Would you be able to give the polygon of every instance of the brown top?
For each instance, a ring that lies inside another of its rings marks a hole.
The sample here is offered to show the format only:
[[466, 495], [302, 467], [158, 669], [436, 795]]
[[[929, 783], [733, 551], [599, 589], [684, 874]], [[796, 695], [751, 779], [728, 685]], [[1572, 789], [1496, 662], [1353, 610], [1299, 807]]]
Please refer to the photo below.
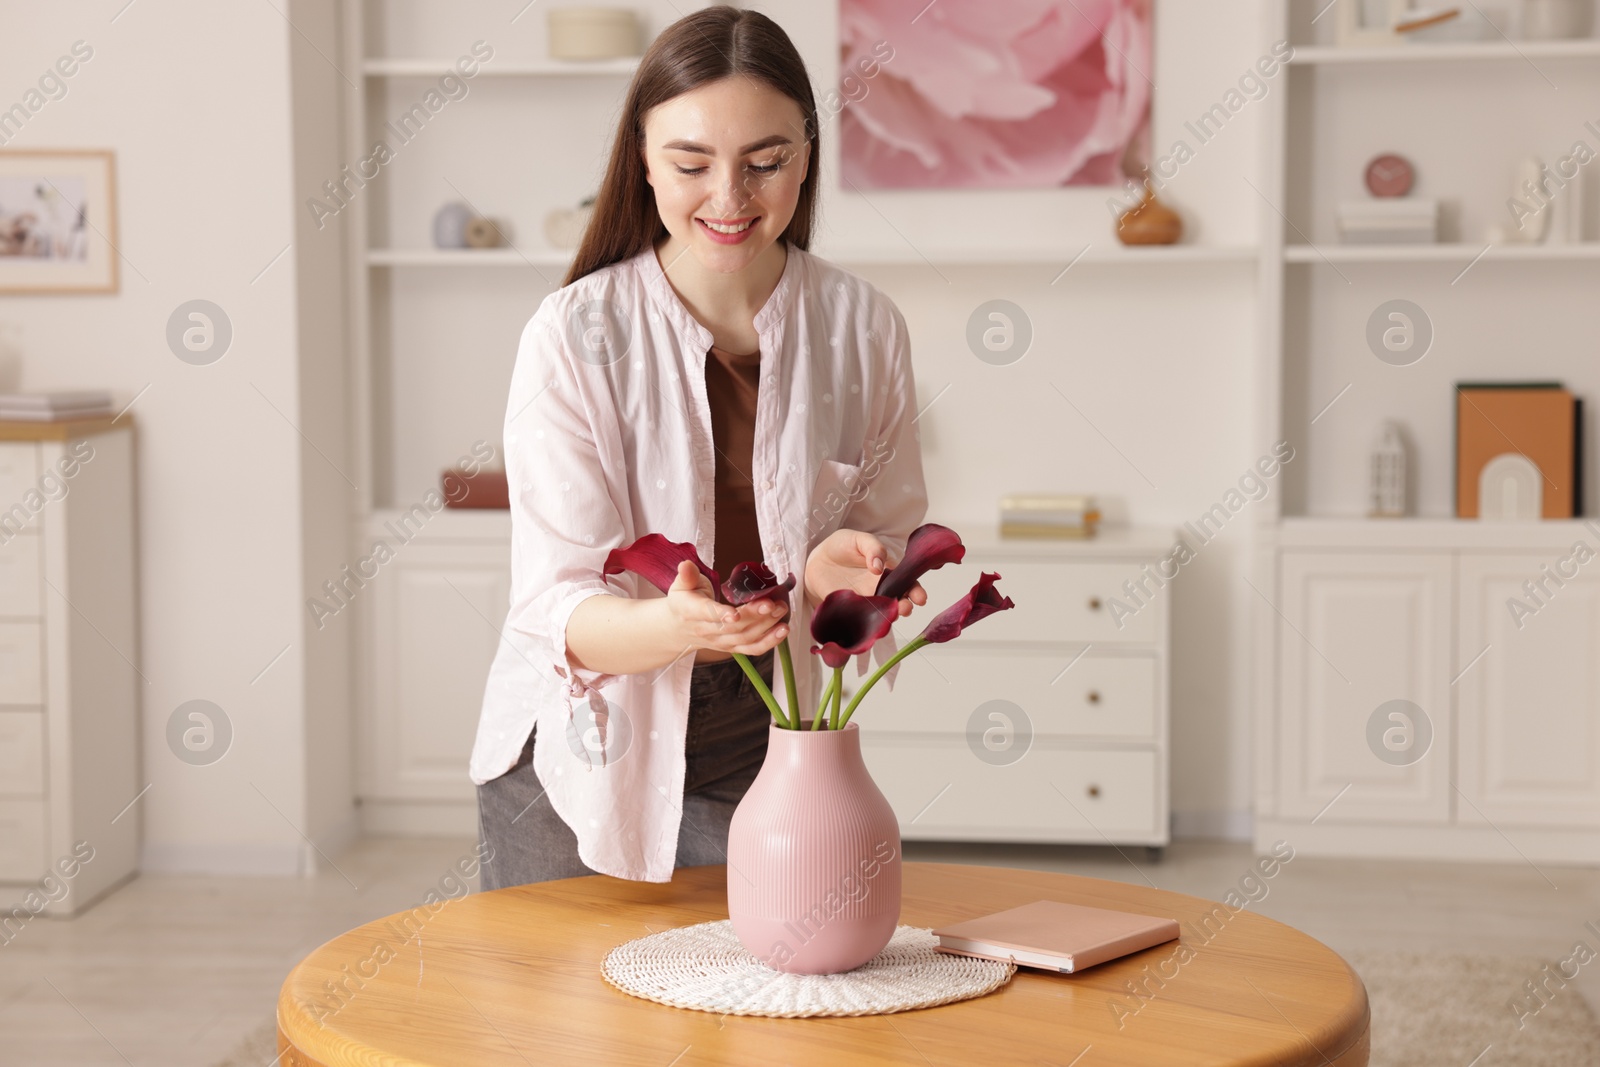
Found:
[[[737, 563], [764, 559], [755, 510], [752, 464], [760, 353], [735, 354], [712, 345], [706, 365], [706, 384], [716, 451], [714, 475], [714, 558], [710, 565], [726, 581]], [[697, 663], [731, 659], [731, 654], [700, 648], [694, 657]]]
[[710, 565], [726, 581], [737, 563], [764, 559], [755, 510], [752, 469], [760, 352], [740, 356], [712, 345], [706, 365], [706, 381], [715, 447], [715, 497], [714, 558]]

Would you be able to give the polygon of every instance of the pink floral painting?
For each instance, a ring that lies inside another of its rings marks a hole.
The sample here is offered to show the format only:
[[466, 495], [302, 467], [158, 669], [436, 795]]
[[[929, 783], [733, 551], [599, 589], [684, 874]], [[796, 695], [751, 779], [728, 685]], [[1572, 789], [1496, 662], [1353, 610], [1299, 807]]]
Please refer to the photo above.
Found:
[[1149, 0], [933, 0], [840, 0], [842, 176], [860, 189], [961, 188], [1035, 188], [1068, 185], [1120, 185], [1148, 161], [1152, 47]]

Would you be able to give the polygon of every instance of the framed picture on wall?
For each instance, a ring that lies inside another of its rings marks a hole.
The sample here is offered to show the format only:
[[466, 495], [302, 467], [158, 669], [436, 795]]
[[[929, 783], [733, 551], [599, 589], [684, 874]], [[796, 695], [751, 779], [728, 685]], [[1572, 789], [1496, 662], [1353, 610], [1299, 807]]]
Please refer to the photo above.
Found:
[[0, 293], [106, 293], [118, 291], [118, 271], [113, 153], [109, 150], [50, 150], [0, 150]]

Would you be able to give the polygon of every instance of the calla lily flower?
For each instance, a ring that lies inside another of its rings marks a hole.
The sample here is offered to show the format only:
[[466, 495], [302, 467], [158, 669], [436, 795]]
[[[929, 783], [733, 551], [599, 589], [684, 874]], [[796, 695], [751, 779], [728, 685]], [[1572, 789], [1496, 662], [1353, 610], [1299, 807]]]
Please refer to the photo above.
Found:
[[921, 633], [920, 638], [929, 643], [943, 643], [958, 637], [965, 629], [986, 616], [1015, 606], [1010, 597], [999, 593], [994, 587], [994, 582], [1002, 576], [997, 573], [982, 572], [978, 581], [967, 594], [936, 616]]
[[809, 650], [819, 655], [830, 668], [841, 669], [852, 656], [866, 651], [889, 631], [898, 614], [898, 604], [894, 598], [879, 596], [864, 596], [849, 589], [840, 589], [829, 593], [814, 611], [811, 621], [812, 636], [818, 643]]
[[906, 596], [911, 588], [924, 573], [948, 563], [960, 563], [964, 556], [965, 548], [956, 532], [940, 524], [926, 523], [915, 530], [909, 535], [904, 556], [896, 566], [885, 571], [880, 577], [874, 592], [876, 596], [898, 599]]
[[784, 583], [778, 583], [772, 571], [761, 562], [743, 562], [734, 567], [728, 579], [721, 586], [722, 594], [728, 603], [735, 606], [767, 599], [787, 605], [790, 591], [796, 585], [796, 577], [792, 572]]
[[603, 570], [604, 575], [630, 571], [643, 577], [665, 594], [675, 580], [679, 564], [685, 560], [692, 561], [700, 572], [708, 578], [716, 590], [722, 586], [720, 576], [701, 561], [693, 545], [688, 542], [671, 542], [663, 534], [651, 533], [639, 538], [628, 547], [613, 550], [608, 554]]

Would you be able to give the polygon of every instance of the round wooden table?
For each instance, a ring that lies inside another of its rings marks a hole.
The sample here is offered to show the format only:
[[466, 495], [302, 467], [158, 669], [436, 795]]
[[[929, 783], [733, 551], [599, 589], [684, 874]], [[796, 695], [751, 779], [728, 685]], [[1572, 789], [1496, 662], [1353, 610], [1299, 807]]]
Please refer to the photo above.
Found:
[[476, 894], [370, 923], [327, 942], [294, 968], [283, 985], [278, 1004], [278, 1044], [285, 1067], [423, 1064], [521, 1067], [546, 1062], [682, 1067], [705, 1064], [935, 1065], [989, 1063], [1112, 1065], [1367, 1065], [1370, 1013], [1364, 985], [1346, 963], [1325, 945], [1279, 922], [1194, 897], [1111, 881], [1009, 868], [908, 862], [904, 866], [902, 924], [930, 927], [1047, 898], [1179, 919], [1181, 939], [1068, 976], [1020, 968], [1007, 985], [984, 997], [926, 1009], [866, 1017], [789, 1019], [718, 1015], [657, 1004], [625, 994], [603, 980], [600, 963], [613, 946], [666, 928], [728, 918], [724, 866], [680, 868], [671, 883], [645, 883], [594, 875]]

